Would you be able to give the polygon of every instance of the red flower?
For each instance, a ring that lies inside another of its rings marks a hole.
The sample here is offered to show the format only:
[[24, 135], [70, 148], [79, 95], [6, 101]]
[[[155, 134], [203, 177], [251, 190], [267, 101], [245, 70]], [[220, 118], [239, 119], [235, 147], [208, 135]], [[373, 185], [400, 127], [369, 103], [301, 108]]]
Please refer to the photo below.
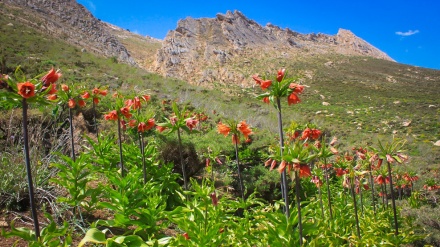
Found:
[[212, 192], [210, 195], [212, 202], [213, 206], [218, 206], [218, 199], [215, 192]]
[[86, 102], [84, 100], [80, 99], [79, 101], [78, 99], [78, 105], [81, 107], [85, 107], [86, 106]]
[[287, 162], [283, 160], [282, 160], [277, 170], [278, 170], [279, 173], [282, 173], [285, 169], [287, 165]]
[[92, 94], [94, 95], [98, 95], [100, 93], [100, 89], [99, 88], [95, 88], [92, 90]]
[[315, 140], [314, 146], [318, 149], [320, 149], [322, 147], [321, 142], [317, 140], [316, 142]]
[[209, 167], [210, 166], [210, 162], [211, 162], [209, 158], [206, 158], [205, 163], [206, 167]]
[[397, 155], [402, 161], [403, 162], [408, 160], [408, 156], [404, 154], [400, 153], [397, 153]]
[[62, 75], [62, 74], [57, 71], [56, 71], [52, 68], [46, 75], [41, 78], [41, 80], [43, 83], [43, 85], [48, 87], [51, 84], [56, 82]]
[[62, 87], [62, 91], [66, 92], [69, 91], [69, 87], [65, 84], [62, 84], [61, 89]]
[[299, 94], [301, 94], [303, 92], [304, 88], [304, 87], [305, 86], [301, 85], [295, 83], [291, 83], [289, 86], [290, 89], [293, 89], [293, 92]]
[[269, 104], [270, 102], [270, 101], [269, 97], [264, 97], [263, 100], [264, 103]]
[[334, 168], [335, 172], [336, 172], [336, 176], [338, 176], [339, 177], [344, 175], [345, 173], [346, 175], [346, 171], [342, 168]]
[[357, 151], [356, 154], [357, 155], [359, 159], [364, 160], [366, 159], [366, 157], [364, 153], [360, 152]]
[[131, 107], [133, 104], [133, 100], [131, 99], [129, 99], [125, 101], [124, 105], [127, 107]]
[[274, 169], [277, 163], [277, 161], [276, 160], [272, 160], [270, 167], [270, 171]]
[[144, 122], [140, 122], [138, 125], [138, 132], [143, 132], [147, 131], [147, 124]]
[[321, 131], [317, 129], [313, 129], [312, 132], [311, 136], [313, 140], [314, 138], [315, 140], [318, 139], [321, 134]]
[[261, 86], [260, 84], [261, 89], [265, 90], [271, 86], [272, 82], [271, 80], [263, 80], [265, 81], [261, 81]]
[[333, 138], [329, 144], [330, 146], [334, 146], [336, 143], [338, 139], [336, 138], [338, 137], [333, 137]]
[[122, 130], [126, 131], [124, 130], [126, 130], [126, 125], [127, 125], [126, 121], [122, 119], [120, 122]]
[[124, 117], [128, 119], [131, 118], [132, 114], [130, 113], [130, 109], [127, 107], [122, 107], [120, 110], [122, 115], [124, 115]]
[[132, 110], [133, 109], [135, 110], [138, 109], [141, 107], [141, 103], [139, 99], [139, 97], [135, 97], [133, 100]]
[[382, 175], [378, 175], [374, 180], [377, 184], [386, 184], [386, 180]]
[[109, 120], [114, 121], [118, 120], [118, 115], [116, 110], [114, 110], [108, 113], [109, 114], [104, 115], [105, 120]]
[[74, 108], [76, 104], [77, 103], [73, 100], [75, 99], [69, 99], [68, 102], [68, 107], [70, 108]]
[[19, 94], [24, 98], [30, 98], [34, 96], [35, 94], [35, 85], [30, 82], [26, 82], [22, 83], [18, 83], [17, 86], [18, 90], [18, 94]]
[[288, 96], [287, 101], [288, 99], [288, 105], [295, 104], [299, 103], [300, 101], [299, 97], [296, 95], [298, 94], [292, 93]]
[[392, 163], [394, 163], [396, 161], [391, 155], [387, 154], [386, 155], [387, 162]]
[[100, 95], [105, 96], [107, 95], [107, 90], [100, 90], [99, 93]]
[[187, 240], [191, 239], [190, 238], [188, 234], [189, 233], [183, 233], [182, 236]]
[[162, 126], [156, 126], [156, 128], [161, 134], [165, 129], [166, 131], [166, 127]]
[[147, 123], [147, 130], [148, 130], [152, 129], [155, 125], [155, 120], [156, 119], [152, 118], [148, 120]]
[[56, 100], [58, 98], [56, 94], [50, 94], [52, 95], [48, 95], [47, 98], [49, 100]]
[[322, 166], [321, 164], [321, 169], [323, 169], [332, 168], [332, 164], [326, 164], [328, 165], [323, 164]]
[[176, 116], [172, 116], [171, 118], [170, 116], [170, 122], [173, 126], [177, 124], [176, 123], [178, 120]]
[[130, 128], [136, 127], [137, 123], [138, 122], [134, 119], [130, 120], [128, 123], [129, 127], [132, 127]]
[[304, 177], [308, 177], [311, 176], [311, 171], [310, 167], [306, 164], [297, 164], [297, 163], [293, 165], [293, 167], [294, 169], [299, 171], [299, 176], [300, 178]]
[[302, 135], [300, 139], [303, 140], [310, 138], [312, 135], [312, 130], [310, 128], [306, 128], [302, 133]]
[[84, 92], [81, 96], [81, 98], [86, 99], [90, 98], [90, 93], [86, 91], [87, 92]]
[[280, 69], [279, 71], [278, 69], [277, 76], [277, 81], [280, 82], [283, 80], [285, 73], [285, 69]]
[[148, 101], [151, 99], [151, 96], [147, 95], [145, 95], [141, 96], [142, 99], [147, 102]]
[[383, 160], [384, 159], [380, 159], [379, 158], [378, 163], [376, 167], [376, 169], [379, 169], [381, 167]]
[[237, 128], [245, 137], [247, 140], [249, 137], [249, 135], [253, 134], [252, 131], [246, 123], [247, 122], [243, 121], [238, 124], [237, 123]]
[[58, 90], [56, 88], [56, 84], [51, 84], [51, 87], [49, 92], [47, 93], [49, 94], [53, 94], [57, 93]]
[[321, 180], [318, 176], [314, 175], [311, 180], [311, 182], [315, 184], [318, 188], [322, 186], [323, 182]]
[[186, 126], [191, 130], [196, 127], [197, 123], [198, 125], [198, 120], [193, 118], [190, 118], [186, 120]]
[[253, 75], [252, 77], [258, 85], [261, 85], [263, 81], [258, 75]]
[[337, 154], [339, 153], [337, 149], [332, 146], [331, 145], [330, 150], [331, 152], [336, 155]]
[[222, 165], [223, 164], [221, 160], [217, 157], [216, 156], [215, 161], [220, 165]]
[[226, 137], [229, 133], [231, 129], [230, 127], [220, 122], [219, 124], [218, 122], [217, 129], [218, 133], [222, 134]]
[[99, 98], [95, 97], [93, 98], [93, 102], [96, 106], [99, 102]]
[[266, 167], [270, 165], [272, 161], [272, 159], [267, 159], [269, 160], [265, 161], [264, 166]]

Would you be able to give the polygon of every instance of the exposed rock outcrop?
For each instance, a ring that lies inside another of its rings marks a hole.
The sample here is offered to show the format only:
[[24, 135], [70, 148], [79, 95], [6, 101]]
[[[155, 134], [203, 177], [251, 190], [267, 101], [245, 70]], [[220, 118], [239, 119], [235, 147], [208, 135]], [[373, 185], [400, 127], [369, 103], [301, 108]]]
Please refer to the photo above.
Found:
[[[316, 34], [301, 34], [287, 28], [285, 29], [269, 24], [264, 27], [246, 17], [240, 11], [228, 12], [224, 15], [219, 13], [215, 18], [206, 18], [196, 19], [189, 17], [179, 21], [176, 29], [169, 32], [163, 41], [162, 48], [158, 51], [155, 66], [156, 71], [166, 76], [176, 77], [197, 84], [208, 84], [213, 82], [245, 84], [248, 79], [244, 67], [254, 67], [253, 61], [266, 56], [277, 58], [333, 53], [337, 54], [366, 56], [393, 61], [389, 56], [355, 35], [349, 30], [340, 29], [336, 35]], [[238, 66], [243, 63], [243, 67]]]
[[[86, 8], [79, 4], [74, 0], [7, 0], [3, 1], [10, 6], [14, 6], [26, 11], [26, 15], [18, 15], [14, 18], [19, 18], [24, 22], [36, 29], [48, 34], [48, 35], [60, 38], [83, 49], [108, 57], [116, 57], [119, 61], [130, 64], [135, 65], [136, 63], [127, 50], [116, 38], [105, 29], [105, 24], [93, 16]], [[11, 13], [3, 13], [6, 14], [13, 14]]]

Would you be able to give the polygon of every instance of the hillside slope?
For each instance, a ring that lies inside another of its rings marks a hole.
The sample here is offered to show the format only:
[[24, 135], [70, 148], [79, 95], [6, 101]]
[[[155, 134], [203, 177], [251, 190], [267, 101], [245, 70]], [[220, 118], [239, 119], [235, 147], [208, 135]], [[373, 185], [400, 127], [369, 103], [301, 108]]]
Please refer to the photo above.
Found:
[[53, 0], [49, 1], [37, 0], [5, 0], [0, 3], [0, 13], [24, 24], [47, 35], [47, 37], [54, 37], [59, 38], [84, 50], [108, 57], [113, 57], [122, 62], [135, 65], [136, 63], [127, 50], [113, 35], [108, 32], [104, 23], [95, 17], [85, 8], [74, 0]]

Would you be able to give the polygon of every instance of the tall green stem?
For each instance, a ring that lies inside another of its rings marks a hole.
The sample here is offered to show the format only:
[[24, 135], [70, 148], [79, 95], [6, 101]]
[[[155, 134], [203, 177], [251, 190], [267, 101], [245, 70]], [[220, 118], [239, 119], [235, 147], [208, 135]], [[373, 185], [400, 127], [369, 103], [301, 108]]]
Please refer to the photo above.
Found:
[[352, 178], [350, 176], [350, 189], [352, 196], [354, 208], [355, 214], [356, 225], [357, 233], [358, 237], [361, 238], [360, 231], [359, 223], [358, 212], [356, 199], [356, 195], [354, 189], [354, 183]]
[[324, 175], [325, 175], [327, 187], [327, 193], [328, 203], [330, 215], [330, 219], [334, 218], [333, 217], [332, 206], [331, 197], [330, 186], [329, 179], [329, 175], [327, 165], [327, 161], [325, 157], [324, 159], [325, 171]]
[[[281, 190], [285, 205], [285, 211], [284, 209], [287, 218], [291, 217], [290, 216], [289, 200], [288, 195], [288, 190], [287, 181], [286, 170], [285, 168], [281, 174]], [[278, 114], [278, 125], [279, 129], [280, 147], [280, 157], [282, 157], [283, 153], [284, 145], [283, 128], [282, 119], [281, 106], [280, 99], [278, 96], [276, 99]]]
[[388, 208], [388, 201], [387, 186], [385, 181], [384, 186], [385, 196], [385, 200], [386, 208]]
[[369, 180], [372, 192], [372, 196], [373, 210], [375, 216], [376, 214], [376, 206], [375, 197], [374, 182], [372, 174], [372, 170], [371, 163], [369, 165], [369, 178], [370, 178]]
[[301, 210], [300, 193], [300, 183], [299, 172], [297, 171], [295, 171], [295, 190], [297, 209], [298, 219], [299, 237], [300, 245], [301, 247], [303, 243], [302, 236], [303, 236], [302, 231], [303, 230], [302, 227]]
[[363, 198], [362, 186], [361, 179], [359, 179], [359, 186], [358, 184], [359, 188], [360, 203], [361, 211], [362, 215], [364, 215]]
[[238, 174], [239, 181], [241, 194], [242, 200], [245, 201], [244, 192], [244, 188], [241, 174], [240, 165], [238, 150], [238, 146], [237, 141], [238, 143], [238, 138], [236, 138], [235, 147], [236, 158]]
[[145, 150], [144, 143], [143, 132], [139, 133], [140, 137], [140, 144], [142, 159], [143, 175], [144, 185], [145, 185], [147, 181], [146, 170], [145, 154]]
[[125, 176], [124, 167], [123, 158], [122, 143], [121, 128], [121, 124], [120, 117], [118, 114], [118, 119], [117, 123], [118, 127], [118, 134], [119, 152], [120, 160], [121, 172], [121, 176], [123, 177]]
[[76, 159], [74, 145], [74, 136], [73, 123], [73, 119], [72, 108], [69, 107], [69, 117], [70, 131], [71, 147], [71, 157], [74, 162]]
[[187, 190], [187, 181], [185, 165], [183, 161], [183, 157], [182, 150], [183, 149], [182, 144], [180, 133], [180, 129], [177, 130], [177, 131], [179, 146], [179, 152], [180, 160], [182, 171], [183, 178], [184, 184], [184, 189]]
[[27, 173], [30, 202], [31, 209], [33, 221], [34, 221], [34, 228], [37, 242], [40, 235], [39, 225], [34, 194], [34, 190], [32, 177], [32, 173], [30, 161], [29, 148], [28, 132], [27, 123], [27, 112], [28, 106], [27, 102], [25, 98], [24, 97], [22, 102], [23, 114], [22, 112], [23, 117], [22, 121], [23, 129], [24, 147], [25, 159]]
[[392, 176], [390, 163], [387, 160], [388, 172], [388, 173], [390, 181], [390, 188], [391, 192], [392, 204], [394, 216], [395, 234], [397, 237], [398, 233], [398, 226], [397, 215], [395, 202], [393, 186]]
[[318, 187], [319, 197], [320, 204], [322, 215], [323, 220], [325, 216], [324, 215], [324, 209], [322, 199], [322, 192], [320, 187]]
[[92, 106], [93, 112], [94, 126], [97, 138], [99, 138], [98, 127], [97, 121], [96, 118], [96, 112], [95, 108], [96, 110], [95, 105], [96, 105], [94, 101], [93, 102]]

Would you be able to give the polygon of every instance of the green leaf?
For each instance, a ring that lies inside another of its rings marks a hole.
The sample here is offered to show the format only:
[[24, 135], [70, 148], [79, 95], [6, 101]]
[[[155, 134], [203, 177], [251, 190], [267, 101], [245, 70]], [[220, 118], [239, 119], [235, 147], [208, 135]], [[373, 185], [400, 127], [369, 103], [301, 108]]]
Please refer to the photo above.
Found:
[[89, 242], [94, 243], [102, 243], [100, 244], [106, 243], [106, 239], [105, 234], [96, 228], [92, 228], [88, 230], [85, 236], [81, 241], [78, 246], [78, 247], [82, 247], [84, 244]]
[[6, 238], [13, 237], [15, 237], [13, 236], [19, 237], [26, 241], [35, 241], [35, 233], [34, 231], [27, 228], [22, 227], [16, 228], [14, 227], [15, 223], [16, 222], [12, 221], [10, 227], [11, 227], [11, 231], [9, 232], [5, 232], [2, 228], [2, 234], [0, 234]]

